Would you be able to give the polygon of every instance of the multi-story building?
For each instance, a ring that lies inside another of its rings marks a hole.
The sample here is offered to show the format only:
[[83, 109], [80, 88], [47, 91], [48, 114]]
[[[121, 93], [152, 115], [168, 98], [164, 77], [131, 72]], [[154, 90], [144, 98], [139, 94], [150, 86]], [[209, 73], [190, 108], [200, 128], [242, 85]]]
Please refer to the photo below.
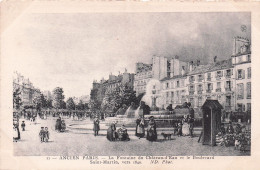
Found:
[[122, 85], [124, 85], [133, 88], [134, 80], [134, 74], [126, 72], [128, 71], [126, 69], [125, 72], [117, 76], [110, 74], [108, 80], [104, 80], [104, 78], [99, 82], [95, 81], [97, 80], [93, 81], [93, 87], [91, 91], [90, 99], [93, 100], [97, 101], [101, 104], [105, 96], [106, 92], [112, 91], [118, 87]]
[[134, 89], [136, 92], [137, 97], [138, 95], [146, 92], [146, 86], [150, 80], [153, 76], [152, 68], [152, 64], [136, 63], [136, 69], [134, 79]]
[[134, 89], [135, 90], [137, 95], [141, 94], [146, 92], [146, 88], [148, 83], [151, 79], [160, 80], [164, 79], [165, 78], [172, 78], [181, 74], [187, 69], [187, 62], [180, 61], [178, 56], [168, 58], [168, 57], [153, 56], [152, 60], [152, 64], [137, 63], [136, 66], [135, 76]]
[[29, 106], [33, 105], [33, 98], [41, 93], [39, 89], [35, 88], [31, 82], [28, 78], [26, 78], [19, 73], [18, 72], [14, 72], [13, 82], [13, 86], [14, 90], [17, 89], [19, 89], [21, 93], [21, 97], [23, 106]]
[[219, 101], [225, 109], [227, 111], [251, 111], [251, 53], [249, 40], [237, 37], [234, 40], [234, 46], [233, 55], [228, 60], [217, 61], [217, 57], [215, 57], [212, 63], [205, 65], [200, 65], [200, 61], [187, 63], [179, 61], [176, 57], [171, 59], [154, 57], [152, 67], [152, 78], [160, 80], [161, 84], [161, 88], [159, 91], [161, 97], [156, 100], [160, 100], [161, 106], [156, 106], [165, 108], [172, 103], [173, 107], [190, 101], [193, 107], [198, 108], [202, 106], [206, 99], [215, 99]]
[[232, 60], [232, 63], [234, 67], [235, 73], [235, 81], [236, 95], [235, 100], [236, 106], [235, 104], [235, 109], [239, 111], [251, 111], [251, 45], [248, 39], [243, 38], [239, 37], [235, 37], [237, 38], [234, 38], [234, 46], [233, 55], [231, 56]]

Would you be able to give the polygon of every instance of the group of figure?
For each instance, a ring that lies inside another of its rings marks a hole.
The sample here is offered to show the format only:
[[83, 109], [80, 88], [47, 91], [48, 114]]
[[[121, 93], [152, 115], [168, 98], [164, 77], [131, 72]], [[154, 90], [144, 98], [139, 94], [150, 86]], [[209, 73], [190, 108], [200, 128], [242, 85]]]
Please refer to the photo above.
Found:
[[110, 126], [107, 131], [107, 139], [110, 141], [117, 141], [115, 140], [124, 141], [129, 141], [130, 139], [126, 128], [125, 125], [122, 125], [117, 131], [116, 128], [116, 122], [113, 122]]
[[41, 129], [39, 133], [39, 135], [41, 142], [48, 142], [50, 134], [48, 130], [48, 127], [43, 128], [45, 127], [41, 127]]
[[190, 114], [188, 115], [184, 115], [184, 119], [183, 117], [182, 122], [180, 122], [177, 124], [177, 128], [175, 125], [175, 128], [174, 133], [178, 135], [179, 136], [188, 136], [192, 138], [193, 137], [194, 123], [194, 117]]
[[[149, 119], [148, 125], [147, 128], [147, 132], [146, 139], [150, 141], [156, 141], [157, 139], [156, 123], [154, 119], [154, 116], [150, 116]], [[136, 130], [135, 135], [140, 138], [138, 139], [145, 137], [145, 124], [144, 117], [139, 117], [136, 121]]]
[[64, 132], [66, 128], [65, 120], [62, 120], [60, 116], [56, 121], [55, 130], [59, 131], [60, 132]]
[[235, 149], [242, 150], [240, 151], [245, 151], [247, 147], [251, 145], [251, 135], [249, 131], [248, 133], [245, 126], [241, 126], [238, 122], [235, 126], [235, 129], [233, 126], [231, 120], [225, 129], [225, 127], [223, 123], [221, 124], [220, 131], [216, 136], [217, 142], [219, 145], [230, 146], [235, 146]]

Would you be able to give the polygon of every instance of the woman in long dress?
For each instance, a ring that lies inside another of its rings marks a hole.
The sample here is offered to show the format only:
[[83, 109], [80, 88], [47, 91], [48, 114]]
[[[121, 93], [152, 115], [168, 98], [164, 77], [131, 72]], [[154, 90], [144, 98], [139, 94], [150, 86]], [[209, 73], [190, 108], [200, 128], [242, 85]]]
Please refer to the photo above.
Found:
[[94, 136], [97, 136], [100, 129], [99, 123], [101, 122], [99, 120], [97, 116], [94, 120], [94, 127], [93, 128], [94, 132]]
[[146, 139], [150, 141], [156, 141], [157, 139], [157, 138], [156, 123], [153, 116], [152, 116], [148, 119], [150, 119], [148, 124], [147, 131], [147, 135]]
[[110, 126], [107, 131], [107, 139], [110, 141], [115, 141], [118, 137], [116, 130], [116, 124], [114, 121]]
[[122, 127], [118, 129], [117, 134], [118, 132], [118, 139], [121, 141], [127, 141], [125, 140], [129, 141], [130, 140], [129, 136], [127, 132], [127, 130], [123, 124]]
[[136, 136], [140, 138], [139, 139], [145, 136], [144, 123], [144, 119], [140, 117], [136, 120], [136, 125], [137, 123], [136, 128]]
[[184, 115], [184, 117], [182, 121], [182, 135], [184, 136], [188, 136], [189, 134], [189, 128], [188, 119], [187, 115]]

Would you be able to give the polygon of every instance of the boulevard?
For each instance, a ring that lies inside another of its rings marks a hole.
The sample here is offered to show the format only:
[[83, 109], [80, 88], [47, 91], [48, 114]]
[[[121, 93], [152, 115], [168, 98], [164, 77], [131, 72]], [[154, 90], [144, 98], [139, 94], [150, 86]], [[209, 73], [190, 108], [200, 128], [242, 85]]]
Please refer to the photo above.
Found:
[[[186, 155], [207, 156], [242, 156], [249, 155], [251, 152], [241, 152], [238, 150], [234, 150], [234, 147], [217, 146], [213, 147], [199, 143], [198, 142], [198, 133], [196, 132], [196, 136], [193, 138], [172, 136], [172, 140], [164, 140], [161, 134], [162, 129], [158, 128], [158, 140], [153, 142], [148, 141], [144, 138], [139, 139], [138, 137], [134, 136], [134, 131], [130, 130], [129, 133], [130, 141], [117, 141], [111, 142], [106, 139], [106, 126], [105, 122], [100, 122], [101, 134], [95, 137], [92, 129], [93, 125], [93, 121], [88, 118], [84, 120], [77, 120], [65, 119], [67, 127], [66, 131], [62, 133], [55, 131], [55, 124], [57, 117], [48, 117], [46, 121], [38, 118], [35, 123], [25, 120], [26, 126], [25, 131], [21, 131], [21, 139], [14, 143], [14, 155], [17, 156], [112, 156], [166, 156], [182, 156]], [[49, 142], [45, 142], [41, 143], [39, 133], [41, 127], [49, 127], [50, 137]], [[80, 125], [85, 124], [86, 130], [69, 128], [71, 124], [75, 125], [80, 124]], [[20, 119], [20, 124], [23, 120], [25, 119]], [[171, 131], [170, 127], [167, 131]]]

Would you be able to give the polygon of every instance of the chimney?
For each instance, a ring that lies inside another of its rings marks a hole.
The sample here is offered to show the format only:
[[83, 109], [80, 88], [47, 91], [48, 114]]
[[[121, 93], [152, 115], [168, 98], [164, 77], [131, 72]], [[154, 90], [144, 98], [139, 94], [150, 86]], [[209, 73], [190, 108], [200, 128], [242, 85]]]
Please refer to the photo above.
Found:
[[214, 59], [214, 63], [218, 62], [217, 61], [217, 56], [215, 56]]
[[181, 74], [184, 75], [185, 73], [185, 66], [182, 66]]
[[193, 71], [193, 62], [192, 60], [189, 64], [189, 70], [190, 72]]

